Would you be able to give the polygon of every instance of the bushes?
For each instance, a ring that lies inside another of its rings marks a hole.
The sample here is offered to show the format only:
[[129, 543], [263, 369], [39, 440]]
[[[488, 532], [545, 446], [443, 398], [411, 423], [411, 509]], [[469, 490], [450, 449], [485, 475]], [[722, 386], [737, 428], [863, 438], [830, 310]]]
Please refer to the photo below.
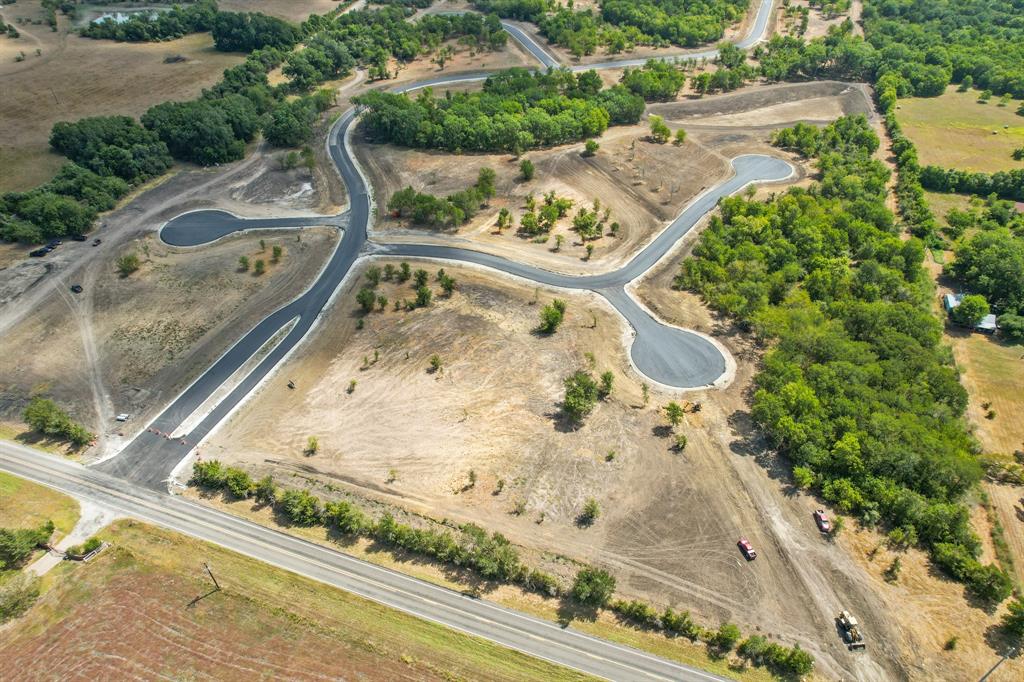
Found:
[[591, 566], [583, 568], [578, 571], [573, 584], [571, 592], [573, 599], [582, 604], [593, 607], [603, 607], [608, 603], [614, 591], [616, 582], [614, 577], [606, 571]]
[[982, 565], [968, 548], [950, 543], [936, 543], [932, 549], [932, 558], [952, 577], [966, 584], [971, 592], [980, 599], [995, 604], [1005, 600], [1012, 592], [1012, 580], [1004, 571], [994, 564]]
[[54, 532], [54, 524], [50, 520], [35, 529], [8, 529], [0, 528], [0, 571], [19, 569], [31, 556], [34, 550], [48, 541]]
[[814, 660], [812, 656], [797, 645], [792, 648], [785, 647], [776, 643], [767, 641], [763, 636], [755, 635], [743, 640], [738, 649], [739, 656], [747, 659], [754, 665], [767, 667], [777, 675], [801, 677], [810, 673], [813, 669]]
[[284, 516], [295, 525], [304, 526], [313, 526], [322, 523], [322, 509], [319, 499], [315, 496], [304, 490], [288, 489], [278, 497], [278, 507]]
[[439, 227], [461, 224], [471, 219], [476, 213], [494, 194], [494, 170], [489, 168], [482, 168], [479, 173], [478, 181], [471, 187], [442, 199], [430, 194], [416, 191], [410, 186], [394, 193], [387, 204], [388, 210], [400, 216], [411, 218], [413, 223], [433, 227]]
[[80, 447], [91, 442], [95, 436], [79, 424], [71, 420], [70, 416], [60, 408], [51, 400], [40, 397], [34, 397], [23, 412], [23, 418], [27, 424], [35, 430], [47, 436], [69, 441], [73, 446]]
[[563, 412], [570, 421], [576, 424], [580, 424], [593, 409], [599, 398], [599, 386], [593, 377], [587, 372], [581, 370], [575, 372], [564, 380], [565, 394], [562, 405]]
[[540, 323], [538, 327], [538, 331], [544, 334], [554, 334], [563, 321], [566, 309], [566, 302], [560, 299], [554, 299], [551, 303], [544, 306], [540, 312]]
[[41, 578], [24, 573], [17, 573], [8, 578], [0, 578], [0, 625], [25, 613], [34, 603], [40, 594]]
[[678, 67], [665, 61], [655, 60], [649, 60], [642, 68], [626, 68], [621, 79], [622, 84], [630, 91], [640, 96], [646, 101], [666, 101], [673, 100], [686, 82], [686, 74]]

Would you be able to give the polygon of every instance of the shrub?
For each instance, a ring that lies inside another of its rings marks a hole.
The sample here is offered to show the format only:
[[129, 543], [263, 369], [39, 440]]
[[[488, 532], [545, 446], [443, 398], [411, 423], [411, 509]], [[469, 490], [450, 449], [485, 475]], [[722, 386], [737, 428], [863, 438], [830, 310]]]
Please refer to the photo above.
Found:
[[239, 468], [232, 467], [228, 467], [225, 472], [224, 479], [224, 485], [234, 498], [243, 499], [248, 498], [252, 491], [253, 485], [253, 481], [247, 472]]
[[614, 592], [616, 582], [614, 577], [602, 569], [589, 566], [579, 570], [575, 578], [571, 593], [573, 598], [578, 602], [585, 605], [596, 607], [601, 607], [606, 605]]
[[741, 637], [741, 633], [738, 627], [734, 624], [725, 621], [719, 628], [711, 638], [710, 642], [713, 646], [722, 651], [729, 651], [734, 647]]
[[533, 179], [535, 175], [535, 165], [528, 159], [523, 159], [520, 163], [519, 168], [521, 177], [523, 181], [528, 181]]
[[643, 627], [656, 628], [660, 626], [661, 620], [657, 611], [647, 603], [637, 600], [626, 601], [622, 600], [617, 600], [612, 604], [611, 608], [622, 617], [635, 623]]
[[133, 253], [128, 253], [118, 258], [116, 262], [116, 266], [119, 273], [122, 278], [126, 278], [139, 269], [141, 264], [140, 260], [137, 254]]
[[33, 429], [48, 436], [70, 441], [74, 446], [79, 447], [86, 445], [94, 439], [94, 435], [79, 424], [71, 420], [70, 416], [56, 405], [53, 401], [37, 396], [31, 400], [22, 415], [26, 423]]
[[300, 526], [311, 526], [316, 525], [322, 521], [322, 510], [319, 498], [304, 490], [289, 489], [280, 495], [278, 505], [282, 513], [293, 523]]
[[593, 377], [587, 372], [580, 370], [571, 375], [564, 380], [565, 394], [562, 405], [563, 411], [570, 421], [579, 424], [592, 411], [598, 400], [598, 386]]
[[548, 334], [553, 334], [561, 324], [564, 319], [566, 308], [566, 304], [563, 300], [555, 299], [549, 304], [544, 306], [540, 312], [540, 323], [538, 329], [541, 333]]
[[694, 641], [699, 638], [702, 628], [694, 622], [688, 611], [676, 613], [672, 608], [667, 608], [661, 617], [661, 625], [666, 632], [672, 635], [684, 636]]
[[193, 473], [189, 483], [194, 485], [211, 489], [219, 489], [224, 487], [227, 474], [227, 472], [219, 460], [209, 460], [205, 461], [198, 461], [193, 464]]
[[0, 625], [18, 617], [26, 612], [34, 603], [39, 596], [41, 579], [37, 576], [31, 576], [26, 573], [17, 573], [11, 577], [0, 581]]

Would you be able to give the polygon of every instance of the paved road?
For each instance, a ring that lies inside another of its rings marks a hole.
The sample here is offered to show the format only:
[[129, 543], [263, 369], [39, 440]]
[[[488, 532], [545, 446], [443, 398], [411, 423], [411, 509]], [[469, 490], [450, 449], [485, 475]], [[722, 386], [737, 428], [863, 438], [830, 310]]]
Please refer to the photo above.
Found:
[[[95, 466], [101, 470], [159, 490], [164, 487], [176, 465], [276, 367], [284, 357], [303, 339], [367, 245], [370, 210], [368, 187], [344, 141], [359, 112], [352, 108], [339, 118], [328, 137], [328, 150], [353, 200], [343, 216], [257, 219], [243, 219], [223, 211], [195, 211], [178, 216], [163, 227], [160, 235], [168, 244], [190, 246], [208, 243], [236, 231], [321, 224], [348, 225], [342, 239], [319, 279], [307, 292], [267, 317], [244, 336], [163, 411], [143, 432], [114, 457]], [[697, 198], [675, 221], [623, 268], [609, 273], [585, 277], [562, 275], [476, 251], [431, 245], [380, 245], [378, 251], [396, 256], [441, 258], [478, 264], [552, 286], [592, 290], [607, 299], [630, 324], [635, 334], [629, 355], [637, 369], [652, 380], [669, 388], [691, 388], [712, 385], [728, 369], [723, 351], [708, 337], [661, 323], [628, 294], [624, 286], [651, 268], [701, 217], [714, 208], [721, 197], [737, 192], [751, 182], [780, 180], [790, 175], [793, 168], [779, 158], [750, 154], [733, 160], [734, 175]], [[280, 329], [295, 319], [296, 324], [282, 341], [181, 441], [167, 438]], [[486, 71], [452, 74], [392, 89], [397, 92], [486, 78]], [[511, 34], [542, 61], [551, 57], [514, 26]], [[771, 0], [763, 0], [754, 29], [744, 41], [755, 42], [756, 29], [766, 30], [762, 15], [770, 14]]]
[[472, 597], [407, 576], [184, 499], [139, 486], [78, 464], [17, 444], [0, 442], [0, 470], [37, 482], [124, 515], [205, 540], [272, 565], [345, 590], [424, 619], [466, 632], [542, 659], [610, 680], [667, 680], [706, 682], [723, 678], [597, 638]]

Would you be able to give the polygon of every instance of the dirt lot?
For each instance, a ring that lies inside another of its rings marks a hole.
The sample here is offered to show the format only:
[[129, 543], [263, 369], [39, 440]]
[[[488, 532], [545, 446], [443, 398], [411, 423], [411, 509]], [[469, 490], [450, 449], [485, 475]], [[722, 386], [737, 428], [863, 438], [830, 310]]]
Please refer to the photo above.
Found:
[[[303, 232], [301, 243], [289, 232], [266, 235], [266, 252], [260, 252], [259, 235], [244, 235], [194, 250], [176, 249], [161, 244], [154, 234], [109, 249], [79, 276], [85, 291], [77, 296], [62, 287], [0, 339], [0, 352], [11, 361], [3, 375], [3, 417], [16, 419], [29, 394], [40, 393], [53, 398], [91, 428], [101, 433], [117, 431], [112, 417], [119, 412], [131, 413], [143, 421], [161, 408], [240, 335], [268, 312], [298, 294], [311, 282], [334, 247], [336, 231], [327, 228]], [[134, 252], [144, 261], [140, 270], [125, 279], [117, 276], [114, 261], [124, 253]], [[238, 260], [241, 255], [268, 261], [267, 273], [260, 277], [239, 270]], [[279, 264], [270, 263], [271, 248], [276, 244], [284, 247], [284, 256]]]
[[958, 92], [956, 86], [950, 86], [942, 96], [935, 98], [912, 98], [899, 101], [898, 119], [904, 131], [916, 145], [922, 165], [932, 164], [966, 170], [988, 172], [1021, 168], [1021, 163], [1012, 159], [1012, 151], [1024, 144], [1024, 119], [1014, 113], [1021, 103], [1013, 100], [1006, 107], [999, 107], [999, 97], [993, 97], [988, 103], [979, 103], [979, 91]]
[[[216, 52], [209, 34], [196, 34], [175, 41], [143, 44], [133, 44], [91, 40], [67, 33], [67, 20], [60, 17], [61, 32], [54, 33], [46, 26], [19, 27], [23, 37], [17, 40], [0, 38], [0, 164], [5, 171], [0, 177], [0, 191], [23, 190], [47, 181], [66, 159], [49, 151], [48, 139], [53, 123], [64, 120], [75, 120], [86, 116], [119, 114], [137, 116], [161, 101], [191, 99], [220, 79], [223, 70], [240, 62], [243, 55]], [[3, 9], [2, 16], [10, 24], [19, 16], [31, 17], [39, 13], [38, 0], [23, 0]], [[11, 49], [28, 53], [25, 61], [16, 64]], [[164, 58], [181, 54], [187, 61], [179, 63], [165, 63]], [[37, 47], [43, 52], [41, 56], [34, 55]]]
[[[749, 422], [742, 414], [743, 394], [751, 373], [749, 364], [728, 392], [687, 395], [705, 405], [702, 413], [688, 415], [683, 431], [690, 439], [684, 455], [673, 453], [657, 410], [669, 397], [656, 394], [645, 409], [638, 380], [627, 370], [620, 323], [604, 308], [579, 295], [565, 296], [570, 314], [554, 337], [534, 336], [538, 306], [553, 294], [466, 268], [445, 266], [460, 282], [455, 294], [422, 310], [370, 314], [360, 332], [353, 297], [359, 283], [350, 281], [316, 337], [202, 448], [203, 456], [243, 464], [258, 472], [274, 472], [283, 482], [311, 476], [339, 488], [437, 518], [475, 522], [500, 532], [557, 566], [552, 552], [613, 567], [622, 593], [694, 610], [709, 622], [732, 619], [813, 650], [824, 671], [856, 670], [871, 679], [891, 678], [891, 663], [850, 658], [828, 632], [833, 605], [807, 600], [808, 591], [845, 592], [834, 601], [872, 610], [854, 581], [830, 569], [827, 582], [796, 568], [786, 544], [797, 538], [801, 562], [819, 554], [841, 565], [842, 555], [818, 539], [809, 516], [810, 500], [789, 504], [750, 456], [731, 431]], [[578, 431], [566, 429], [557, 416], [563, 378], [571, 369], [589, 366], [591, 352], [595, 370], [615, 372], [615, 390]], [[603, 512], [594, 526], [583, 530], [574, 522], [588, 496], [596, 497]], [[770, 559], [746, 565], [733, 543], [744, 534]], [[781, 522], [792, 537], [779, 538], [764, 518], [779, 515], [780, 499], [793, 513]], [[411, 296], [409, 285], [384, 285], [381, 290], [391, 301]], [[318, 436], [321, 452], [311, 459], [301, 452], [309, 435]], [[430, 374], [428, 359], [433, 352], [442, 356], [443, 372]], [[699, 327], [716, 324], [703, 312], [683, 324]], [[477, 475], [476, 486], [464, 490], [471, 468]], [[522, 516], [509, 514], [518, 500], [526, 506]], [[294, 392], [283, 387], [290, 378], [298, 385]], [[498, 479], [505, 480], [504, 490], [495, 495]], [[395, 434], [415, 434], [414, 442]]]
[[[131, 521], [117, 523], [99, 534], [114, 545], [88, 564], [63, 563], [47, 579], [49, 588], [27, 615], [0, 628], [0, 678], [49, 679], [58, 671], [61, 679], [150, 679], [157, 678], [239, 680], [267, 677], [302, 680], [345, 679], [430, 680], [472, 679], [515, 680], [583, 680], [584, 676], [401, 613], [210, 545]], [[209, 562], [223, 589], [212, 594], [201, 561]]]

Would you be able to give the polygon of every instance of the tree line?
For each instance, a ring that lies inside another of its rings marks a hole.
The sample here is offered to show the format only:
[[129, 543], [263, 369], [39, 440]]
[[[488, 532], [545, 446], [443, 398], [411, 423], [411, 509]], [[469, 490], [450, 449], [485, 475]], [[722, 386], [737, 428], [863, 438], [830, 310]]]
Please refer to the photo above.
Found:
[[793, 188], [767, 203], [734, 197], [721, 201], [721, 216], [715, 216], [677, 277], [676, 286], [697, 291], [711, 307], [733, 316], [772, 346], [757, 377], [752, 409], [755, 420], [792, 464], [796, 483], [814, 489], [843, 512], [857, 516], [870, 526], [881, 522], [906, 543], [925, 545], [936, 563], [980, 598], [997, 604], [1011, 592], [1011, 579], [996, 565], [979, 562], [980, 541], [971, 530], [963, 496], [983, 475], [975, 456], [978, 447], [962, 421], [968, 397], [940, 343], [941, 327], [929, 310], [933, 289], [922, 266], [924, 247], [917, 237], [903, 242], [885, 203], [888, 170], [872, 155], [880, 143], [863, 116], [842, 118], [818, 132], [790, 131], [778, 135], [780, 145], [803, 139], [800, 146], [816, 159], [821, 179], [809, 189]]
[[566, 48], [577, 57], [594, 54], [600, 46], [610, 53], [632, 50], [637, 46], [670, 46], [692, 47], [720, 40], [726, 27], [742, 19], [750, 4], [749, 0], [601, 0], [597, 9], [575, 9], [571, 4], [565, 5], [547, 0], [474, 0], [473, 5], [482, 11], [495, 13], [502, 17], [534, 22], [549, 42]]
[[[547, 597], [557, 597], [591, 610], [608, 608], [623, 621], [636, 627], [661, 632], [670, 637], [685, 636], [694, 641], [702, 638], [720, 656], [734, 649], [742, 636], [738, 627], [725, 622], [717, 629], [706, 628], [695, 622], [687, 611], [677, 612], [670, 608], [660, 612], [642, 601], [613, 600], [616, 578], [604, 569], [591, 566], [579, 567], [570, 586], [564, 586], [556, 576], [523, 563], [516, 547], [504, 536], [469, 523], [437, 530], [401, 523], [388, 511], [376, 519], [348, 500], [324, 501], [306, 490], [279, 487], [270, 475], [255, 481], [244, 469], [223, 465], [218, 459], [194, 462], [190, 484], [212, 490], [223, 491], [235, 499], [254, 499], [258, 504], [268, 506], [292, 523], [304, 527], [323, 526], [342, 535], [367, 537], [383, 545], [471, 571], [486, 580], [514, 584]], [[767, 643], [755, 634], [740, 644], [737, 653], [754, 665], [765, 666], [778, 673], [799, 676], [811, 673], [814, 658], [798, 646], [792, 648]]]
[[447, 94], [444, 98], [436, 98], [430, 89], [425, 89], [414, 99], [405, 94], [371, 92], [353, 99], [365, 109], [362, 121], [363, 129], [371, 139], [418, 148], [433, 148], [454, 151], [500, 151], [521, 152], [535, 147], [556, 145], [598, 136], [610, 125], [637, 123], [644, 110], [643, 100], [620, 85], [605, 89], [595, 71], [577, 75], [567, 70], [554, 70], [547, 73], [535, 73], [516, 67], [491, 76], [485, 81], [482, 92]]
[[111, 17], [89, 23], [79, 31], [83, 37], [95, 39], [107, 39], [122, 42], [151, 42], [177, 39], [192, 33], [210, 31], [218, 15], [218, 8], [215, 0], [199, 0], [184, 6], [176, 4], [166, 10], [133, 13], [119, 20]]
[[484, 204], [495, 195], [495, 170], [486, 167], [479, 170], [477, 182], [471, 187], [443, 198], [415, 190], [410, 186], [394, 193], [388, 201], [387, 208], [396, 217], [408, 217], [415, 224], [433, 227], [457, 226], [469, 221]]

